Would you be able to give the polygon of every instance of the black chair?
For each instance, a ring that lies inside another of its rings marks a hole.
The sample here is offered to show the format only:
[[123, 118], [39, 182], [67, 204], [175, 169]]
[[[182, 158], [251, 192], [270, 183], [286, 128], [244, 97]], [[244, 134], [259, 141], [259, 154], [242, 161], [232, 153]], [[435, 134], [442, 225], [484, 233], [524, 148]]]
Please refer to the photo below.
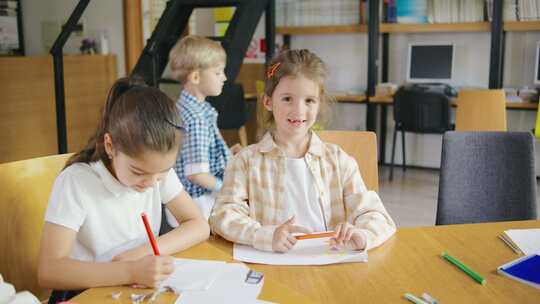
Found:
[[396, 136], [398, 131], [401, 131], [402, 145], [402, 163], [403, 171], [406, 170], [405, 132], [426, 133], [430, 133], [439, 134], [452, 129], [450, 121], [450, 102], [448, 97], [442, 92], [432, 91], [425, 87], [414, 85], [400, 87], [394, 96], [393, 107], [395, 125], [393, 137], [393, 141], [391, 158], [390, 181], [393, 177], [394, 161], [395, 156]]
[[535, 165], [534, 160], [534, 144], [532, 135], [527, 132], [446, 132], [443, 138], [443, 142], [436, 221], [436, 225], [487, 222], [536, 219], [537, 214]]
[[208, 97], [207, 99], [211, 105], [215, 108], [218, 113], [218, 125], [219, 129], [237, 129], [239, 133], [240, 142], [244, 147], [247, 143], [247, 138], [246, 131], [244, 126], [247, 120], [247, 109], [244, 94], [243, 87], [239, 84], [226, 82], [220, 95], [213, 97]]

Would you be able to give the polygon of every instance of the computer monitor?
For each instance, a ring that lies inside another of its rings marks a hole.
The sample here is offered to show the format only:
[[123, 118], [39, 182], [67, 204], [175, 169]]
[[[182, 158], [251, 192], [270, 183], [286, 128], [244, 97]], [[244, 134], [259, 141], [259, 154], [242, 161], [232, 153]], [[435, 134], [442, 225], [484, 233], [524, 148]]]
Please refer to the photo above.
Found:
[[537, 43], [535, 55], [536, 56], [536, 60], [534, 72], [534, 84], [540, 85], [540, 41]]
[[450, 82], [452, 79], [453, 69], [454, 47], [452, 43], [409, 43], [408, 57], [407, 82]]

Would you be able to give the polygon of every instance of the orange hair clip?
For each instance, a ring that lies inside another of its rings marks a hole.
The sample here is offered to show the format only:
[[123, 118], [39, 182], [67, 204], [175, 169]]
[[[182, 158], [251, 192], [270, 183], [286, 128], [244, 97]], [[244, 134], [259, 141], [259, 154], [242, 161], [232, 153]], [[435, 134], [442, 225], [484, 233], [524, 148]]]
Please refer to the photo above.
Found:
[[270, 67], [267, 72], [267, 78], [270, 78], [274, 76], [279, 67], [281, 63], [282, 62], [277, 62]]

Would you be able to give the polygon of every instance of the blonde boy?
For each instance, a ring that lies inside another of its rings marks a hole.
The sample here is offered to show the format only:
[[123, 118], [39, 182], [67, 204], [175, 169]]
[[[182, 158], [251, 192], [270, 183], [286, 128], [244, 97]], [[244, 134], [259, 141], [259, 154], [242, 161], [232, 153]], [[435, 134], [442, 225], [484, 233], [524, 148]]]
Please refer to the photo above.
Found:
[[[230, 156], [230, 152], [219, 131], [217, 124], [217, 111], [204, 99], [208, 96], [220, 96], [226, 78], [224, 71], [226, 60], [226, 53], [219, 43], [203, 37], [187, 36], [178, 41], [169, 54], [170, 67], [174, 78], [180, 82], [183, 88], [176, 105], [185, 129], [185, 133], [182, 148], [177, 158], [175, 170], [185, 188], [199, 206], [204, 216], [208, 218], [215, 200], [213, 194], [221, 189], [225, 166]], [[174, 227], [176, 223], [168, 217], [169, 223]]]

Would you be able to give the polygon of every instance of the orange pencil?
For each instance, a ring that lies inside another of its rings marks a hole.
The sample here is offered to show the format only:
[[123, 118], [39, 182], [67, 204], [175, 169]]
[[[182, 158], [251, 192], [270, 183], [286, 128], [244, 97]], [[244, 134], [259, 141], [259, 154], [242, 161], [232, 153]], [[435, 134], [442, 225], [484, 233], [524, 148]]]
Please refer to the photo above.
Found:
[[141, 215], [147, 234], [152, 248], [154, 253], [154, 255], [159, 256], [160, 254], [159, 250], [157, 246], [157, 243], [155, 239], [151, 228], [149, 222], [145, 213], [141, 213]]
[[330, 231], [328, 232], [324, 232], [308, 234], [294, 236], [298, 240], [310, 239], [314, 238], [318, 238], [331, 237], [335, 235], [335, 233], [334, 231]]

